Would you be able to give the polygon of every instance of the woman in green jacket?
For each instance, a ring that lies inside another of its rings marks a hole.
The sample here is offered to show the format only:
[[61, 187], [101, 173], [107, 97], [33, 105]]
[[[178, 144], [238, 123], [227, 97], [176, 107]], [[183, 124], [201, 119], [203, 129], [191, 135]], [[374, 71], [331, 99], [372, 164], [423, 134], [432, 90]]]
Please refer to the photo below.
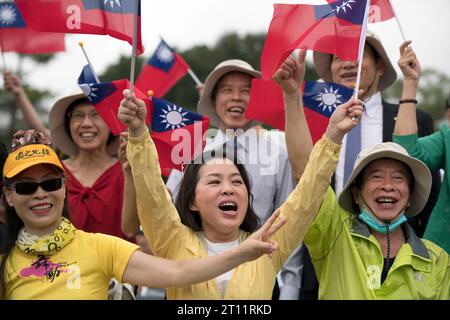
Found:
[[420, 64], [413, 50], [409, 45], [412, 42], [408, 41], [403, 44], [400, 48], [401, 57], [398, 63], [404, 75], [404, 81], [402, 95], [393, 138], [393, 141], [403, 146], [408, 152], [412, 156], [424, 162], [431, 170], [444, 169], [445, 172], [438, 199], [430, 217], [425, 231], [424, 238], [429, 239], [440, 246], [450, 254], [450, 176], [450, 130], [447, 124], [443, 124], [438, 132], [426, 137], [418, 138], [417, 134], [418, 130], [416, 122], [416, 106], [417, 102], [416, 97], [421, 71]]

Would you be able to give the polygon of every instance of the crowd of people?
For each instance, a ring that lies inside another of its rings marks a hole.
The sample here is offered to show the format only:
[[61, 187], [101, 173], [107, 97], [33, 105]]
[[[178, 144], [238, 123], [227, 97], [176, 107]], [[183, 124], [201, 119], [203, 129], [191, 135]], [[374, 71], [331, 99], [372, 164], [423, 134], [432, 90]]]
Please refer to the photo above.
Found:
[[[401, 45], [398, 63], [403, 75], [403, 89], [397, 105], [383, 101], [382, 92], [395, 82], [397, 75], [379, 37], [369, 31], [364, 52], [359, 94], [336, 108], [322, 138], [313, 145], [303, 107], [301, 84], [305, 76], [306, 50], [289, 56], [274, 74], [273, 79], [282, 90], [285, 109], [285, 132], [272, 131], [245, 117], [253, 79], [262, 75], [245, 61], [234, 59], [221, 62], [211, 71], [199, 92], [198, 113], [208, 117], [217, 130], [215, 136], [208, 138], [203, 152], [180, 172], [174, 169], [166, 181], [162, 179], [157, 150], [145, 122], [148, 113], [145, 102], [125, 90], [116, 116], [129, 130], [115, 137], [91, 102], [81, 92], [59, 99], [51, 109], [48, 129], [44, 126], [17, 76], [8, 71], [4, 72], [4, 89], [14, 94], [29, 127], [14, 134], [10, 148], [5, 140], [0, 147], [2, 170], [0, 216], [0, 299], [134, 299], [147, 289], [162, 288], [164, 299], [450, 299], [450, 180], [450, 129], [446, 123], [435, 133], [431, 116], [418, 108], [417, 93], [421, 72], [420, 63], [409, 40]], [[358, 61], [342, 61], [336, 55], [314, 52], [314, 62], [317, 73], [323, 80], [354, 88], [357, 79]], [[263, 161], [257, 154], [262, 150], [270, 150]]]

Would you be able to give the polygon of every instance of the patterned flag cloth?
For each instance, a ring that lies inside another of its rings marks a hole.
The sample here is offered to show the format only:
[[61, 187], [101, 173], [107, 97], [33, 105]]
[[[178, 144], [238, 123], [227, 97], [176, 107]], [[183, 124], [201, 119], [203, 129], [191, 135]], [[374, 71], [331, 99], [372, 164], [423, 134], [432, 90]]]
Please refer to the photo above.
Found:
[[[309, 81], [304, 81], [302, 86], [304, 110], [309, 129], [314, 143], [320, 139], [326, 130], [330, 117], [336, 108], [350, 99], [353, 94], [353, 90], [343, 86], [333, 83], [329, 83]], [[250, 100], [246, 112], [246, 118], [261, 121], [277, 129], [284, 131], [285, 127], [285, 114], [282, 89], [272, 80], [266, 81], [259, 79], [253, 79], [252, 84]]]
[[[369, 15], [368, 19], [368, 23], [373, 23], [382, 22], [390, 19], [394, 17], [395, 17], [395, 15], [392, 7], [390, 3], [390, 0], [371, 0], [370, 3]], [[336, 0], [327, 0], [328, 3], [332, 3], [337, 1]]]
[[[135, 87], [134, 92], [137, 97], [145, 102], [147, 106], [147, 113], [146, 124], [151, 126], [151, 135], [155, 143], [158, 153], [161, 170], [164, 176], [168, 176], [173, 168], [182, 171], [183, 165], [191, 161], [194, 157], [202, 152], [206, 141], [203, 137], [209, 126], [209, 118], [202, 116], [170, 102], [154, 97], [149, 98]], [[130, 88], [130, 84], [128, 80], [119, 80], [103, 83], [97, 83], [90, 67], [86, 65], [81, 72], [78, 82], [84, 93], [93, 104], [115, 136], [128, 129], [117, 117], [120, 103], [123, 98], [122, 90]]]
[[146, 93], [149, 89], [153, 91], [155, 97], [162, 97], [188, 72], [189, 66], [178, 53], [168, 46], [164, 40], [161, 40], [154, 53], [143, 68], [136, 82], [136, 86], [142, 91]]
[[[118, 135], [122, 132], [127, 130], [127, 127], [117, 118], [118, 109], [123, 98], [123, 90], [131, 88], [128, 80], [123, 79], [110, 82], [98, 83], [94, 82], [90, 83], [79, 83], [80, 88], [81, 88], [86, 96], [92, 103], [110, 129], [113, 135]], [[145, 101], [147, 105], [147, 116], [146, 123], [149, 124], [151, 115], [151, 107], [147, 96], [136, 88], [134, 91], [136, 97]], [[83, 77], [84, 67], [79, 79]]]
[[189, 162], [202, 152], [206, 141], [203, 137], [209, 126], [209, 118], [200, 115], [167, 101], [153, 97], [151, 100], [153, 106], [152, 125], [152, 137], [155, 143], [158, 153], [162, 174], [167, 177], [173, 168], [183, 172], [183, 165]]
[[65, 45], [64, 34], [54, 33], [40, 32], [29, 28], [18, 9], [16, 5], [13, 1], [4, 1], [0, 3], [0, 50], [3, 52], [10, 52], [8, 51], [27, 54], [39, 54], [65, 51]]
[[[31, 0], [16, 0], [17, 6], [30, 27], [40, 31], [85, 34], [96, 34], [109, 35], [115, 38], [123, 40], [132, 44], [135, 6], [135, 0]], [[138, 2], [137, 54], [141, 54], [144, 50], [141, 39], [141, 31], [140, 0]]]
[[343, 60], [357, 60], [362, 27], [364, 21], [367, 0], [339, 0], [332, 3], [323, 5], [285, 4], [275, 4], [273, 18], [271, 22], [261, 57], [261, 67], [263, 80], [269, 80], [274, 73], [294, 49], [308, 49], [337, 55]]

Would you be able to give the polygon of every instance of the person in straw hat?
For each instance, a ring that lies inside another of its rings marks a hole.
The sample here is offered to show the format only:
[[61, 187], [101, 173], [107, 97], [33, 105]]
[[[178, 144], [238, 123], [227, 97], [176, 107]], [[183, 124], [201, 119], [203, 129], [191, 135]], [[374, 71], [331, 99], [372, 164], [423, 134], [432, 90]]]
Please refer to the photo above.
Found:
[[3, 169], [4, 197], [3, 203], [6, 209], [7, 227], [7, 237], [2, 245], [2, 254], [0, 262], [0, 299], [106, 299], [108, 295], [108, 286], [110, 278], [114, 277], [122, 281], [144, 286], [161, 287], [187, 286], [199, 282], [205, 281], [230, 270], [241, 264], [258, 258], [264, 254], [273, 254], [277, 248], [277, 243], [268, 239], [283, 226], [285, 219], [273, 224], [279, 215], [274, 214], [263, 227], [234, 249], [226, 251], [216, 256], [182, 261], [171, 261], [146, 254], [139, 250], [137, 245], [116, 237], [97, 233], [88, 233], [77, 229], [72, 225], [67, 208], [65, 168], [44, 133], [32, 130], [31, 135], [20, 131], [14, 136], [12, 152], [8, 156]]
[[[336, 170], [331, 183], [337, 195], [341, 192], [352, 169], [356, 156], [360, 150], [378, 143], [392, 141], [392, 134], [394, 130], [395, 122], [399, 108], [398, 104], [391, 104], [382, 99], [381, 92], [389, 87], [395, 82], [397, 75], [379, 37], [373, 31], [368, 31], [363, 55], [360, 87], [363, 91], [360, 97], [364, 102], [364, 112], [359, 126], [344, 138], [342, 149]], [[355, 88], [358, 65], [358, 61], [344, 61], [335, 55], [315, 51], [313, 57], [315, 68], [319, 76], [326, 82], [334, 82], [351, 88]], [[436, 202], [440, 186], [439, 172], [433, 169], [432, 173], [433, 181], [431, 195], [424, 210], [417, 215], [409, 218], [410, 223], [417, 235], [422, 236], [430, 214]], [[308, 253], [305, 248], [304, 256], [304, 273], [302, 279], [302, 290], [301, 295], [316, 298], [317, 294], [318, 283], [312, 267]], [[431, 116], [422, 110], [417, 110], [417, 121], [419, 129], [419, 136], [425, 136], [433, 133], [433, 122]]]
[[417, 102], [416, 97], [421, 71], [420, 63], [414, 51], [410, 45], [411, 42], [405, 42], [400, 48], [401, 57], [399, 61], [399, 65], [405, 77], [402, 94], [400, 102], [400, 108], [394, 132], [394, 141], [405, 147], [411, 156], [421, 160], [431, 169], [444, 169], [445, 173], [443, 177], [443, 182], [436, 205], [434, 208], [425, 231], [424, 237], [436, 243], [444, 248], [450, 254], [450, 208], [449, 204], [450, 194], [450, 132], [448, 123], [441, 126], [438, 132], [428, 136], [419, 138], [417, 133], [419, 129], [416, 123], [416, 106]]
[[416, 215], [424, 208], [429, 196], [432, 182], [430, 171], [424, 163], [410, 156], [404, 148], [392, 142], [379, 143], [365, 148], [359, 153], [349, 178], [337, 199], [330, 185], [331, 178], [336, 168], [344, 136], [358, 124], [363, 114], [362, 102], [354, 98], [336, 109], [331, 118], [325, 134], [315, 145], [306, 168], [299, 183], [298, 191], [310, 200], [297, 209], [307, 222], [311, 222], [305, 235], [304, 242], [310, 253], [319, 282], [319, 299], [450, 299], [450, 258], [447, 253], [431, 241], [419, 239], [406, 219]]
[[[359, 144], [360, 150], [378, 143], [392, 141], [392, 134], [394, 130], [395, 122], [399, 108], [399, 104], [392, 104], [382, 100], [381, 92], [389, 87], [395, 82], [397, 75], [380, 39], [375, 33], [368, 31], [363, 56], [360, 87], [363, 91], [361, 98], [364, 102], [364, 111], [360, 127]], [[334, 82], [351, 88], [355, 88], [358, 65], [357, 61], [344, 61], [335, 55], [318, 52], [314, 52], [313, 59], [317, 74], [327, 82]], [[357, 138], [351, 135], [344, 138], [343, 151], [340, 156], [333, 183], [337, 195], [341, 192], [355, 159], [347, 153], [347, 145], [355, 148], [355, 142], [347, 140]], [[422, 235], [432, 209], [437, 200], [434, 194], [438, 192], [440, 184], [439, 174], [435, 169], [432, 173], [433, 177], [433, 194], [424, 211], [416, 219], [412, 219], [411, 223], [418, 234]], [[433, 133], [433, 122], [431, 116], [418, 108], [417, 113], [417, 123], [419, 128], [419, 136], [425, 136]], [[348, 169], [346, 174], [346, 166]]]
[[123, 156], [126, 144], [122, 140], [122, 150], [119, 154], [119, 162], [117, 158], [119, 146], [119, 136], [113, 136], [105, 122], [92, 104], [79, 89], [75, 94], [63, 97], [54, 104], [49, 115], [49, 129], [45, 128], [28, 97], [19, 78], [7, 71], [4, 75], [4, 88], [14, 94], [27, 122], [30, 127], [50, 134], [52, 141], [63, 154], [69, 157], [62, 162], [66, 169], [67, 179], [68, 201], [72, 214], [72, 221], [77, 228], [90, 232], [100, 232], [120, 237], [127, 240], [132, 240], [138, 229], [126, 234], [121, 230], [121, 220], [122, 210], [135, 211], [134, 188], [131, 173]]

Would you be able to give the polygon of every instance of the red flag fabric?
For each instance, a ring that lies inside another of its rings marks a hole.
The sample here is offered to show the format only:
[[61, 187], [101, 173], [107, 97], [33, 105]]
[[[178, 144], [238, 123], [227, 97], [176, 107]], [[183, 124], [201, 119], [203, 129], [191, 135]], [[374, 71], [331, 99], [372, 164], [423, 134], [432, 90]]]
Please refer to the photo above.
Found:
[[[151, 134], [157, 148], [161, 170], [164, 176], [168, 176], [171, 170], [175, 168], [181, 171], [184, 164], [189, 162], [197, 155], [203, 151], [206, 141], [203, 137], [209, 126], [209, 118], [199, 115], [165, 100], [154, 97], [150, 99], [139, 90], [136, 87], [134, 91], [138, 98], [144, 100], [147, 106], [147, 113], [146, 124], [151, 126], [152, 132]], [[123, 98], [122, 91], [130, 87], [129, 80], [117, 80], [112, 82], [100, 83], [91, 83], [81, 84], [83, 91], [98, 111], [114, 135], [117, 135], [126, 130], [127, 128], [117, 117], [120, 102]]]
[[357, 60], [360, 38], [367, 0], [355, 1], [348, 1], [340, 0], [332, 3], [323, 5], [285, 4], [275, 4], [273, 16], [263, 50], [261, 60], [261, 68], [263, 80], [269, 80], [273, 74], [292, 51], [297, 48], [314, 50], [338, 55], [342, 60]]
[[[375, 23], [385, 21], [395, 17], [395, 15], [389, 0], [371, 0], [370, 3], [369, 15], [368, 19], [368, 23]], [[327, 0], [328, 3], [332, 3], [337, 1], [336, 0]]]
[[[329, 118], [337, 106], [349, 100], [352, 96], [353, 90], [334, 83], [329, 83], [308, 81], [304, 81], [302, 86], [304, 110], [309, 129], [314, 143], [320, 139], [328, 126]], [[246, 118], [260, 121], [282, 131], [285, 131], [285, 113], [282, 90], [273, 80], [267, 81], [259, 79], [253, 79], [252, 84], [250, 100], [246, 112]]]
[[65, 43], [64, 34], [60, 33], [53, 33], [41, 32], [28, 28], [27, 25], [14, 2], [10, 1], [0, 2], [0, 50], [3, 52], [14, 52], [26, 54], [36, 54], [51, 53], [65, 51]]
[[162, 39], [154, 53], [143, 68], [136, 82], [136, 85], [141, 91], [146, 92], [152, 89], [154, 97], [162, 97], [188, 72], [189, 66], [180, 55], [167, 45], [165, 41]]
[[164, 176], [168, 176], [173, 168], [183, 172], [183, 165], [190, 162], [203, 151], [206, 141], [204, 135], [209, 126], [209, 118], [195, 113], [168, 101], [153, 97], [151, 100], [153, 113], [152, 116], [152, 132], [151, 134], [157, 148], [161, 170]]
[[[127, 130], [127, 127], [117, 118], [120, 103], [123, 98], [123, 90], [131, 88], [128, 80], [123, 79], [110, 82], [100, 83], [91, 83], [80, 86], [87, 97], [94, 105], [94, 106], [108, 126], [113, 134], [114, 135], [118, 135], [122, 132]], [[147, 105], [147, 116], [146, 123], [149, 124], [151, 117], [151, 106], [148, 97], [141, 92], [136, 87], [134, 90], [136, 97], [145, 101]]]
[[[135, 0], [31, 0], [16, 0], [17, 5], [29, 27], [42, 31], [51, 32], [73, 33], [86, 34], [105, 34], [128, 42], [132, 45], [135, 5]], [[137, 54], [141, 54], [144, 50], [141, 39], [141, 31], [140, 0], [138, 0]]]

